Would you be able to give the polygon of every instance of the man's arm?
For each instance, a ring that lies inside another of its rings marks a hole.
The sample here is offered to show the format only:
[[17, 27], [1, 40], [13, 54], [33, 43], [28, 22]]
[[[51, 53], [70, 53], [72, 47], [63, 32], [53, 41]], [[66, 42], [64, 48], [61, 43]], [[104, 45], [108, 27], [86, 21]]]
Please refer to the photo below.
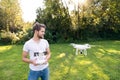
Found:
[[48, 61], [49, 60], [51, 56], [50, 49], [48, 47], [46, 50], [47, 53], [46, 58], [47, 63]]
[[34, 65], [38, 65], [36, 63], [36, 60], [30, 60], [28, 57], [27, 59], [28, 53], [29, 52], [23, 51], [22, 56], [22, 61], [27, 62], [25, 63], [30, 63]]

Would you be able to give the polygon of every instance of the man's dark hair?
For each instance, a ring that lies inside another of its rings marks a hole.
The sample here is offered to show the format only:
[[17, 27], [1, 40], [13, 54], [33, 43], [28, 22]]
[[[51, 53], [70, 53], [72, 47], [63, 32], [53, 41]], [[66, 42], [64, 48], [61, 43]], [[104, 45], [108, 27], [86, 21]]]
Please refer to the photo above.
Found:
[[35, 30], [39, 31], [41, 28], [45, 28], [47, 27], [43, 24], [38, 23], [40, 22], [35, 22], [33, 26], [33, 32], [34, 34]]

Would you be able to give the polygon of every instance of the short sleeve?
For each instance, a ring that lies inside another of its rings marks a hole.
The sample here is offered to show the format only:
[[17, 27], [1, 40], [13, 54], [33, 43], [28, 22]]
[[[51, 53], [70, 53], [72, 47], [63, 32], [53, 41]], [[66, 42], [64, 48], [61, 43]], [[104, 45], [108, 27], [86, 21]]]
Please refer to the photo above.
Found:
[[23, 47], [23, 51], [29, 52], [28, 44], [26, 42]]
[[49, 48], [49, 44], [47, 40], [46, 41], [46, 48]]

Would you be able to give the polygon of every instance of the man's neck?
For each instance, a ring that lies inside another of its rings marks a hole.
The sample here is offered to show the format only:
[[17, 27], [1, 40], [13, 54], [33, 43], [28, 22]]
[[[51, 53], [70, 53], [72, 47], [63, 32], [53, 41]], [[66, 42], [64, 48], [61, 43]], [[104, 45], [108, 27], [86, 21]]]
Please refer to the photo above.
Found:
[[32, 39], [36, 42], [37, 42], [38, 44], [41, 39], [37, 37], [34, 36]]

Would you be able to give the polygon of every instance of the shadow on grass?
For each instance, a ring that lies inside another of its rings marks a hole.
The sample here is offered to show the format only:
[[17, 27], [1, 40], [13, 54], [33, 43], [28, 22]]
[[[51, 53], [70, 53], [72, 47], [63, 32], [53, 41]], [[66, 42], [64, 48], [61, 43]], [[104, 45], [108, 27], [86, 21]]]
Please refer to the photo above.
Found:
[[[50, 80], [120, 80], [120, 48], [120, 41], [104, 41], [100, 42], [92, 42], [89, 44], [96, 45], [96, 46], [88, 50], [88, 55], [86, 56], [82, 55], [84, 54], [75, 55], [75, 49], [73, 49], [73, 47], [68, 44], [51, 44], [51, 53], [52, 53], [50, 61]], [[1, 73], [0, 78], [2, 80], [27, 80], [27, 77], [29, 69], [27, 64], [22, 62], [21, 57], [22, 50], [22, 46], [20, 45], [10, 45], [8, 46], [0, 46], [0, 75]]]
[[[101, 42], [95, 45], [99, 45], [90, 49], [88, 51], [89, 54], [86, 56], [81, 55], [81, 54], [77, 56], [73, 53], [75, 53], [75, 50], [67, 44], [55, 45], [54, 45], [57, 49], [58, 50], [54, 50], [54, 46], [52, 49], [53, 49], [52, 59], [53, 58], [50, 62], [51, 66], [51, 76], [52, 76], [51, 80], [118, 80], [120, 79], [119, 75], [120, 75], [120, 57], [120, 52], [118, 48], [120, 45], [118, 45], [118, 42]], [[94, 43], [93, 44], [94, 46]]]
[[0, 77], [1, 80], [26, 80], [27, 78], [28, 66], [24, 66], [27, 65], [23, 63], [21, 59], [22, 48], [21, 45], [7, 45], [9, 46], [5, 45], [7, 46], [0, 46], [0, 50], [1, 48], [0, 53], [0, 71], [1, 69], [0, 74], [1, 74]]

